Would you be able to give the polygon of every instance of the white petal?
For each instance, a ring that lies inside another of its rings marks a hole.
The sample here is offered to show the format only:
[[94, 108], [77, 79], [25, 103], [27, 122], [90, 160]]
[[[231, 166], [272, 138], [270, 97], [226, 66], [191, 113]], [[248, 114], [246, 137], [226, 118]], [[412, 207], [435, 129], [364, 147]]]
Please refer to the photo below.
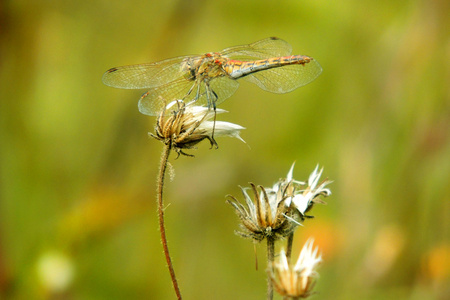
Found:
[[315, 266], [322, 260], [320, 255], [316, 254], [318, 253], [318, 247], [316, 247], [313, 251], [313, 245], [314, 239], [310, 238], [305, 244], [302, 249], [299, 257], [294, 269], [298, 271], [303, 270], [305, 271], [304, 276], [307, 276], [311, 275], [314, 271]]
[[318, 169], [319, 165], [316, 165], [316, 167], [312, 173], [311, 174], [308, 180], [308, 185], [312, 188], [310, 189], [314, 189], [317, 184], [318, 181], [323, 170], [323, 168], [318, 174]]
[[279, 267], [283, 269], [284, 270], [289, 270], [289, 266], [285, 251], [283, 248], [280, 252], [279, 261]]
[[[221, 121], [216, 121], [215, 124], [214, 132], [215, 136], [227, 136], [234, 137], [239, 139], [245, 143], [245, 142], [239, 135], [241, 130], [245, 129], [245, 128], [239, 125], [227, 122]], [[214, 126], [214, 122], [210, 121], [207, 121], [202, 123], [199, 127], [201, 127], [203, 123], [213, 123], [208, 125], [212, 128]]]
[[183, 103], [183, 101], [181, 100], [175, 100], [166, 105], [166, 110], [167, 110], [169, 109], [177, 103]]
[[256, 220], [256, 209], [255, 205], [250, 197], [247, 192], [247, 188], [242, 188], [241, 186], [241, 189], [245, 198], [246, 203], [249, 211], [249, 215], [253, 216]]
[[295, 162], [294, 162], [291, 167], [287, 175], [286, 180], [288, 182], [289, 182], [293, 180], [293, 171], [295, 164]]
[[296, 194], [292, 199], [292, 201], [297, 210], [303, 215], [307, 208], [309, 203], [309, 199], [305, 197], [301, 194]]
[[275, 193], [277, 193], [279, 190], [280, 186], [280, 182], [276, 182], [278, 183], [274, 184], [272, 188], [268, 188], [265, 190], [270, 189]]
[[293, 199], [293, 197], [290, 197], [286, 198], [285, 202], [284, 202], [286, 207], [290, 207]]

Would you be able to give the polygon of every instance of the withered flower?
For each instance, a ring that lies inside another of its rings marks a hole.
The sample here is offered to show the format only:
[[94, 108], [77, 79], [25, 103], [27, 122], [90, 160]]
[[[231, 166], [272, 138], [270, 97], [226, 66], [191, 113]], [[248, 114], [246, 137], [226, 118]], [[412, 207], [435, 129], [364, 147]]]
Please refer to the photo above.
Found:
[[287, 197], [284, 192], [276, 192], [271, 189], [267, 189], [261, 186], [256, 187], [253, 183], [250, 183], [253, 196], [253, 202], [246, 188], [241, 187], [242, 193], [245, 199], [245, 204], [241, 204], [234, 196], [229, 195], [228, 203], [232, 205], [241, 221], [240, 226], [242, 231], [236, 233], [242, 236], [251, 238], [255, 241], [261, 241], [266, 238], [279, 239], [286, 237], [294, 231], [299, 223], [293, 221], [292, 216], [293, 210], [285, 204]]
[[282, 249], [277, 261], [276, 260], [268, 270], [269, 276], [273, 284], [276, 291], [286, 299], [292, 299], [307, 298], [313, 293], [312, 290], [315, 284], [315, 278], [319, 276], [315, 270], [319, 262], [323, 261], [318, 253], [318, 246], [313, 251], [313, 239], [310, 238], [305, 244], [295, 265], [289, 264], [288, 259], [284, 250]]
[[319, 199], [318, 196], [329, 196], [332, 192], [324, 186], [331, 182], [326, 180], [318, 186], [317, 185], [323, 169], [318, 172], [318, 166], [309, 177], [308, 183], [296, 180], [292, 177], [295, 163], [291, 166], [286, 178], [280, 180], [270, 188], [258, 187], [251, 183], [251, 187], [253, 195], [253, 202], [247, 191], [249, 189], [241, 188], [245, 200], [245, 204], [240, 203], [234, 196], [228, 196], [230, 199], [226, 201], [233, 206], [241, 221], [240, 226], [242, 230], [238, 234], [243, 236], [252, 238], [256, 241], [260, 241], [267, 237], [274, 237], [277, 239], [287, 236], [292, 233], [302, 220], [308, 217], [306, 214], [312, 207], [314, 203], [326, 203]]
[[[327, 179], [318, 185], [318, 182], [323, 171], [323, 167], [319, 172], [318, 169], [318, 164], [314, 171], [310, 174], [306, 188], [295, 190], [292, 191], [291, 197], [286, 201], [286, 205], [292, 206], [296, 208], [300, 214], [304, 217], [310, 217], [305, 214], [311, 210], [315, 203], [326, 204], [323, 200], [319, 199], [319, 195], [320, 196], [326, 197], [331, 195], [331, 190], [324, 187], [333, 182]], [[293, 169], [294, 165], [293, 163], [291, 170], [288, 174], [288, 178], [292, 178], [291, 172]], [[300, 185], [305, 185], [305, 183], [300, 183]]]
[[187, 105], [181, 100], [177, 100], [168, 104], [158, 117], [155, 129], [155, 134], [150, 133], [151, 136], [167, 145], [169, 145], [180, 155], [193, 156], [184, 152], [183, 149], [192, 149], [197, 144], [203, 140], [208, 139], [212, 146], [218, 147], [214, 137], [227, 136], [234, 137], [244, 141], [239, 135], [240, 131], [245, 128], [239, 125], [227, 122], [211, 120], [216, 115], [227, 111], [220, 109], [213, 110], [207, 107], [199, 106]]

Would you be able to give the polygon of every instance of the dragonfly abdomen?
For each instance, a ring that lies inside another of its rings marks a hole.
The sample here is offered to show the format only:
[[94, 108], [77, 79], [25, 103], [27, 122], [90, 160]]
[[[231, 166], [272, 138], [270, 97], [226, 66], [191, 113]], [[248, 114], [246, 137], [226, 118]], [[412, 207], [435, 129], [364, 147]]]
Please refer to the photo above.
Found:
[[299, 64], [303, 65], [310, 62], [313, 58], [307, 56], [299, 55], [294, 55], [292, 56], [278, 57], [261, 60], [251, 61], [246, 61], [228, 60], [223, 66], [224, 70], [230, 77], [234, 79], [238, 79], [253, 73], [273, 68], [281, 67], [289, 65]]

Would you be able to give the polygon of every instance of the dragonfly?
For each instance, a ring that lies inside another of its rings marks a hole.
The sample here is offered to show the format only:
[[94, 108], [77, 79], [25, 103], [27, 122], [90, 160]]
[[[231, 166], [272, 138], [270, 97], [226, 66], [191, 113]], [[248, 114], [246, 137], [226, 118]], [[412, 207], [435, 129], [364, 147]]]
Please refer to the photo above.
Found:
[[322, 71], [320, 64], [313, 58], [305, 55], [292, 55], [292, 46], [281, 38], [271, 37], [250, 44], [227, 48], [219, 52], [211, 52], [201, 55], [182, 56], [151, 63], [123, 66], [112, 68], [105, 72], [102, 79], [105, 85], [117, 88], [128, 89], [149, 89], [140, 98], [138, 106], [141, 113], [152, 116], [158, 116], [165, 108], [167, 103], [173, 100], [181, 100], [185, 103], [192, 103], [214, 109], [219, 104], [234, 94], [239, 85], [238, 79], [243, 79], [253, 83], [264, 90], [275, 93], [286, 93], [309, 83], [318, 77]]

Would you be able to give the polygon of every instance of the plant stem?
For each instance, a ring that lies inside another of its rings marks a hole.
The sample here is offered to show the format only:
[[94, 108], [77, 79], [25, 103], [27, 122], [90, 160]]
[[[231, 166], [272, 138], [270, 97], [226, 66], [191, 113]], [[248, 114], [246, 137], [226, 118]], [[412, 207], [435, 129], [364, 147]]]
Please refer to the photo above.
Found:
[[293, 240], [294, 234], [293, 232], [288, 236], [287, 245], [286, 255], [288, 262], [290, 262], [292, 250]]
[[[273, 238], [271, 237], [267, 237], [267, 264], [268, 268], [273, 268], [274, 257], [274, 253], [275, 243]], [[273, 298], [273, 286], [272, 281], [269, 275], [268, 274], [267, 283], [267, 300], [272, 300]]]
[[159, 227], [161, 236], [161, 240], [165, 257], [171, 278], [175, 292], [177, 296], [177, 299], [181, 300], [182, 299], [181, 295], [176, 278], [175, 273], [169, 252], [165, 231], [164, 218], [163, 195], [164, 180], [167, 167], [168, 160], [171, 150], [171, 143], [167, 143], [164, 148], [161, 157], [159, 172], [157, 183], [157, 199], [158, 205]]

